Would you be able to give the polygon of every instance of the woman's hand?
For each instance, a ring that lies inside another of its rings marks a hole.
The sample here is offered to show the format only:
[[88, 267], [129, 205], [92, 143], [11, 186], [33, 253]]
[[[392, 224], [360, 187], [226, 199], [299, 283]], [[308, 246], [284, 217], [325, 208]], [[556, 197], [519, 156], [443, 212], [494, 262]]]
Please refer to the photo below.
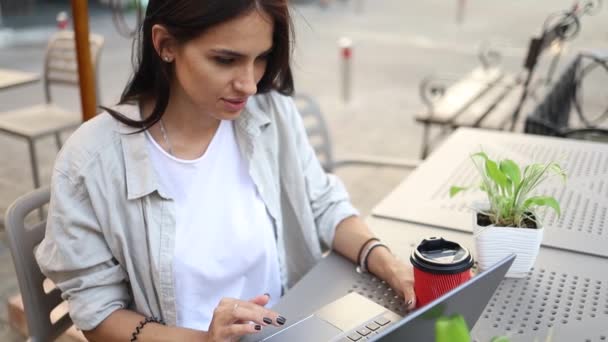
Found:
[[393, 257], [393, 265], [388, 269], [391, 269], [385, 281], [399, 294], [404, 298], [407, 309], [409, 311], [414, 309], [416, 305], [416, 298], [414, 290], [414, 280], [413, 269], [411, 265], [407, 265]]
[[399, 260], [386, 248], [378, 247], [371, 252], [368, 258], [368, 263], [372, 272], [377, 276], [388, 283], [391, 287], [395, 291], [404, 298], [405, 304], [408, 311], [414, 309], [416, 305], [416, 298], [414, 290], [414, 284], [413, 267]]
[[235, 341], [243, 336], [257, 333], [264, 327], [270, 325], [280, 326], [285, 323], [285, 319], [277, 313], [264, 307], [269, 302], [269, 295], [262, 295], [254, 298], [249, 301], [245, 301], [231, 298], [223, 298], [215, 309], [207, 335], [207, 341], [212, 342], [220, 342]]
[[[396, 292], [404, 297], [407, 310], [415, 309], [416, 299], [413, 286], [414, 282], [413, 271], [412, 267], [400, 261], [386, 247], [379, 246], [370, 251], [367, 257], [367, 265], [368, 270], [379, 278], [387, 282]], [[364, 248], [365, 241], [371, 244], [373, 235], [363, 220], [357, 216], [351, 216], [341, 221], [336, 229], [333, 245], [334, 249], [351, 260], [356, 264], [360, 262], [358, 253]]]

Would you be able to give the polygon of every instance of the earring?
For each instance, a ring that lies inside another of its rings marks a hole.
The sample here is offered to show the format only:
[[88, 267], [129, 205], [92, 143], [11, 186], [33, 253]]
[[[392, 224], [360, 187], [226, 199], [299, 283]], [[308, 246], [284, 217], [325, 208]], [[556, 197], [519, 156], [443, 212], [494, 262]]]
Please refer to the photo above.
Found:
[[169, 56], [165, 56], [164, 58], [163, 56], [163, 60], [168, 63], [171, 62], [171, 58]]

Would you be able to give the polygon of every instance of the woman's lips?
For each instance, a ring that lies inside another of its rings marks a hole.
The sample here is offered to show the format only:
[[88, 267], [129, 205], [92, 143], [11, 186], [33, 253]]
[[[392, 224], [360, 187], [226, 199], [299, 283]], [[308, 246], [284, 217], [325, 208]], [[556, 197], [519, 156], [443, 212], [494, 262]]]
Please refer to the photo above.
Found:
[[225, 108], [229, 111], [235, 112], [238, 111], [242, 110], [245, 106], [247, 101], [247, 99], [231, 99], [221, 98], [224, 103]]

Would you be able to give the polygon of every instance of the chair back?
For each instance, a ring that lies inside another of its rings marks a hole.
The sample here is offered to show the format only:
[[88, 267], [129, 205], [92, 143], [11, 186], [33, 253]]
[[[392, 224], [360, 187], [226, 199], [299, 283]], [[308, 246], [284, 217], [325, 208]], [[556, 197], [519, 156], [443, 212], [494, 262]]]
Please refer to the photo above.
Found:
[[51, 313], [62, 301], [60, 290], [55, 288], [46, 294], [43, 284], [45, 277], [42, 273], [34, 257], [34, 250], [44, 237], [46, 220], [26, 226], [25, 219], [27, 215], [48, 203], [50, 199], [50, 192], [49, 187], [38, 189], [19, 198], [8, 208], [5, 218], [5, 226], [16, 272], [25, 311], [29, 333], [31, 341], [50, 341], [55, 339], [72, 325], [72, 321], [67, 313], [60, 318], [55, 323], [51, 322]]
[[[44, 87], [46, 103], [51, 103], [51, 95], [50, 88], [51, 84], [59, 84], [71, 86], [78, 86], [79, 80], [77, 57], [74, 32], [69, 30], [63, 30], [54, 34], [51, 38], [47, 47], [45, 56], [44, 73]], [[96, 93], [98, 103], [100, 100], [98, 74], [98, 67], [100, 56], [104, 43], [104, 38], [97, 34], [91, 33], [89, 39], [92, 65], [94, 69]]]
[[580, 56], [576, 56], [567, 66], [556, 81], [552, 84], [544, 97], [533, 112], [526, 118], [524, 132], [528, 133], [553, 136], [562, 136], [564, 131], [568, 129], [573, 97], [576, 91], [576, 78], [579, 71], [580, 60]]
[[319, 106], [310, 96], [302, 94], [294, 95], [294, 100], [304, 124], [308, 138], [323, 168], [327, 172], [332, 172], [335, 167], [334, 162], [335, 164], [332, 148], [332, 142], [326, 122]]

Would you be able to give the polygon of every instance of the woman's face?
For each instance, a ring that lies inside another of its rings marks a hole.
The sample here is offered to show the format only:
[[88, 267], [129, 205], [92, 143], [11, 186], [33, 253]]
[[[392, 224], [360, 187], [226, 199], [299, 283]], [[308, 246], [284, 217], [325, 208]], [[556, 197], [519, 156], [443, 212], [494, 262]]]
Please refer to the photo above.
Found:
[[200, 36], [177, 47], [174, 56], [175, 75], [172, 86], [172, 94], [179, 96], [195, 108], [205, 114], [220, 120], [229, 120], [238, 118], [249, 97], [257, 93], [257, 84], [263, 76], [267, 65], [267, 57], [273, 46], [273, 23], [271, 18], [263, 12], [253, 10], [247, 14], [213, 27]]

